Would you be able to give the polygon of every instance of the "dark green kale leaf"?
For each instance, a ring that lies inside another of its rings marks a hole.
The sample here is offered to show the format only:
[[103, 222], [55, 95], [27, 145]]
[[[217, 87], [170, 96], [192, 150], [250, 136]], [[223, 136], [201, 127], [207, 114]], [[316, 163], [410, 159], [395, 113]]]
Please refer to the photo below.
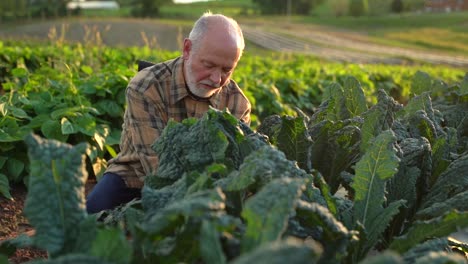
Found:
[[153, 182], [153, 186], [159, 188], [165, 185], [169, 185], [174, 182], [187, 172], [197, 171], [202, 172], [208, 164], [217, 163], [225, 164], [230, 170], [238, 168], [246, 155], [257, 148], [267, 143], [265, 139], [251, 130], [226, 111], [221, 111], [211, 108], [205, 114], [202, 118], [198, 119], [189, 118], [184, 120], [180, 123], [170, 121], [159, 138], [153, 143], [153, 148], [159, 156], [159, 161], [158, 168], [155, 175], [150, 175], [148, 181]]

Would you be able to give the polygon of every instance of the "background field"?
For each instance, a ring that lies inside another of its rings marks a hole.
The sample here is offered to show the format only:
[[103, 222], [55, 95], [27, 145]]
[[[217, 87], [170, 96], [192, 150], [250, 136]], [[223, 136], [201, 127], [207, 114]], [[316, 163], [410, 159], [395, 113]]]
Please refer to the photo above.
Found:
[[[18, 24], [4, 23], [0, 25], [0, 38], [5, 39], [13, 38], [32, 39], [39, 39], [62, 38], [69, 41], [79, 41], [84, 42], [92, 40], [99, 34], [103, 45], [116, 46], [153, 45], [150, 47], [172, 50], [179, 50], [181, 41], [187, 34], [194, 20], [205, 11], [219, 12], [235, 17], [241, 24], [262, 27], [263, 31], [272, 32], [282, 29], [288, 31], [288, 37], [320, 47], [331, 47], [334, 43], [319, 42], [303, 33], [317, 33], [330, 34], [339, 38], [345, 42], [352, 42], [395, 47], [444, 55], [468, 58], [468, 12], [440, 13], [412, 12], [400, 14], [382, 14], [358, 17], [344, 16], [337, 17], [331, 14], [329, 1], [318, 7], [308, 16], [261, 16], [258, 11], [250, 0], [235, 1], [231, 0], [225, 0], [188, 4], [179, 4], [165, 5], [161, 7], [161, 18], [153, 19], [138, 19], [128, 18], [129, 14], [128, 8], [124, 4], [119, 11], [85, 11], [80, 18], [72, 18], [49, 21], [26, 21]], [[264, 55], [256, 44], [250, 43], [247, 48]], [[348, 48], [335, 47], [344, 50]], [[53, 29], [56, 33], [50, 34]], [[262, 47], [267, 50], [272, 48]]]

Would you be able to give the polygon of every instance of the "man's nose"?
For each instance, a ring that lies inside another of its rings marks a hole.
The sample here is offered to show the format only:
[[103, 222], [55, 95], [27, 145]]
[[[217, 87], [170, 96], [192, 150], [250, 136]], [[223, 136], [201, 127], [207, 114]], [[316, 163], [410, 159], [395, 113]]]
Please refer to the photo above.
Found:
[[221, 82], [221, 77], [222, 75], [220, 70], [216, 69], [211, 73], [210, 78], [210, 80], [215, 84], [220, 84]]

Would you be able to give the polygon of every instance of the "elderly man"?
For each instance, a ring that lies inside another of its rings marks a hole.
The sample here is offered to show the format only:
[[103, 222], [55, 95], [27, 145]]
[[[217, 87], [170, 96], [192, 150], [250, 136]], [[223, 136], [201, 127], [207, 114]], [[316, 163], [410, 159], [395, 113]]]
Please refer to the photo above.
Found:
[[230, 79], [242, 54], [245, 45], [242, 32], [236, 21], [223, 15], [218, 14], [205, 13], [195, 23], [188, 37], [184, 41], [183, 54], [179, 57], [141, 70], [129, 83], [126, 94], [127, 106], [125, 113], [120, 145], [121, 151], [117, 156], [109, 161], [108, 167], [102, 178], [94, 188], [87, 198], [87, 207], [88, 213], [94, 213], [107, 209], [111, 209], [132, 199], [140, 196], [140, 190], [143, 184], [144, 177], [155, 172], [158, 164], [158, 158], [151, 146], [160, 135], [169, 120], [181, 121], [186, 118], [193, 117], [199, 118], [211, 107], [222, 110], [227, 108], [233, 115], [246, 124], [250, 124], [250, 117], [251, 105], [236, 83]]

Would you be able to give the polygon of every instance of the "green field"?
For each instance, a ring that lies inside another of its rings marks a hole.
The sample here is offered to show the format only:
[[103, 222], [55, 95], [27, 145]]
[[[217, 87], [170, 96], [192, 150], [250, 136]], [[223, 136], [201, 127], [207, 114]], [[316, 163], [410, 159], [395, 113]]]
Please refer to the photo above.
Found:
[[[360, 38], [364, 41], [406, 48], [413, 48], [456, 55], [468, 56], [468, 12], [440, 13], [409, 12], [396, 15], [385, 13], [360, 17], [338, 16], [333, 15], [331, 4], [327, 2], [317, 8], [308, 16], [294, 16], [288, 19], [284, 17], [270, 17], [261, 16], [258, 10], [250, 0], [237, 1], [233, 0], [201, 2], [189, 4], [168, 4], [161, 7], [161, 17], [155, 20], [188, 28], [198, 16], [209, 10], [215, 13], [223, 13], [237, 19], [242, 23], [251, 23], [262, 24], [273, 29], [279, 26], [285, 26], [286, 21], [293, 22], [292, 32], [294, 32], [294, 24], [304, 25], [313, 27], [317, 26], [328, 28], [333, 31], [341, 31], [359, 34]], [[130, 12], [130, 1], [122, 5], [122, 9], [117, 11], [87, 11], [83, 12], [83, 18], [119, 18], [124, 23]], [[0, 24], [0, 31], [22, 31], [16, 24]]]

